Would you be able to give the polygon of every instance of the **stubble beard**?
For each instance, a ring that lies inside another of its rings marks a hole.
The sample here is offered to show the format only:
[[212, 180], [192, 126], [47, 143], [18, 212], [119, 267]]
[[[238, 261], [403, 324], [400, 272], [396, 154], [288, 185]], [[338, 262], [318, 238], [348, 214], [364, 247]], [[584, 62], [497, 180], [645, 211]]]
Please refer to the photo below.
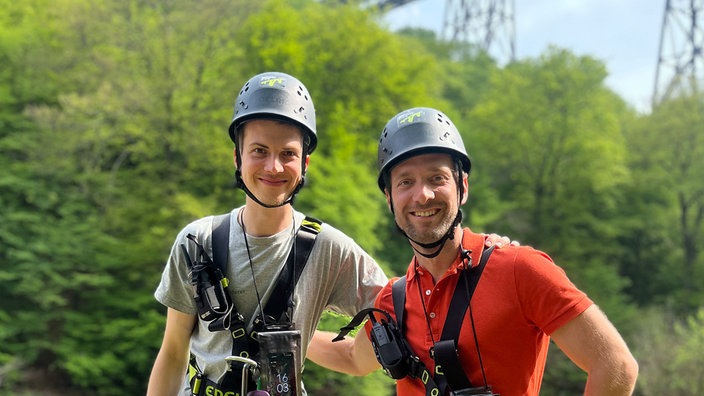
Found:
[[435, 226], [430, 229], [423, 228], [423, 229], [414, 226], [412, 222], [407, 222], [404, 231], [409, 238], [420, 243], [427, 244], [435, 242], [441, 239], [447, 232], [454, 222], [454, 216], [447, 211], [441, 221]]

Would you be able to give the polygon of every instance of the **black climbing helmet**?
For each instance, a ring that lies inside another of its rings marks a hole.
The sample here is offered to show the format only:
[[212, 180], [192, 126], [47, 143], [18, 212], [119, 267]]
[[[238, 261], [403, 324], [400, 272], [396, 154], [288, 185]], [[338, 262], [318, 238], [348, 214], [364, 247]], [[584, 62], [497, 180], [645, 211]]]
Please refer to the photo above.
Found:
[[446, 152], [461, 163], [462, 170], [466, 173], [470, 173], [471, 163], [459, 132], [451, 120], [444, 113], [431, 108], [419, 107], [406, 110], [398, 114], [389, 120], [381, 134], [378, 147], [378, 184], [381, 190], [385, 190], [385, 184], [391, 169], [397, 164], [403, 160], [416, 155], [437, 152]]
[[240, 126], [247, 121], [253, 119], [275, 119], [293, 122], [301, 127], [304, 133], [304, 141], [308, 154], [313, 152], [317, 145], [315, 108], [311, 97], [305, 86], [296, 78], [287, 74], [279, 72], [265, 72], [255, 76], [245, 83], [240, 91], [235, 103], [233, 118], [229, 128], [229, 135], [235, 144], [238, 144], [237, 135]]

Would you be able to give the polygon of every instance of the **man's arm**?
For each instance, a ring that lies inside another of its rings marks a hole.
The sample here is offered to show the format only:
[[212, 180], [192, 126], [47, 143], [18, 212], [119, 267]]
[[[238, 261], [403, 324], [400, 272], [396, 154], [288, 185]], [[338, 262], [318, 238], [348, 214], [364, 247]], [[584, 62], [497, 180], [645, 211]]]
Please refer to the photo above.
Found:
[[331, 332], [316, 330], [309, 344], [307, 354], [307, 358], [319, 365], [328, 369], [355, 376], [363, 376], [369, 374], [377, 369], [381, 367], [376, 359], [371, 342], [368, 337], [364, 328], [360, 328], [355, 338], [347, 337], [343, 340], [333, 343], [331, 340], [336, 337], [336, 334]]
[[190, 345], [190, 337], [196, 322], [196, 316], [185, 314], [168, 307], [165, 332], [161, 347], [154, 364], [148, 384], [147, 396], [176, 395], [180, 392], [184, 381], [189, 359]]
[[578, 366], [588, 374], [584, 395], [608, 395], [612, 396], [625, 395], [632, 395], [638, 374], [638, 365], [621, 336], [605, 315], [595, 304], [581, 314], [554, 332], [551, 336], [560, 349]]

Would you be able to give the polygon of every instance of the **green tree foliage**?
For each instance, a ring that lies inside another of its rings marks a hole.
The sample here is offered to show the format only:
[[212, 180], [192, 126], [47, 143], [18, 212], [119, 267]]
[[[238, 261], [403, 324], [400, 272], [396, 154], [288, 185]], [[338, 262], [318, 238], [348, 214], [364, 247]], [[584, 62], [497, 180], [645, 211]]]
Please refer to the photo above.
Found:
[[639, 324], [640, 331], [632, 346], [640, 367], [640, 379], [637, 385], [637, 393], [646, 396], [652, 396], [666, 394], [691, 395], [700, 395], [704, 390], [704, 356], [701, 352], [704, 348], [704, 310], [700, 310], [682, 320], [676, 318], [666, 310], [658, 309], [650, 309], [645, 311]]
[[[325, 8], [313, 2], [291, 6], [279, 1], [255, 6], [249, 2], [84, 2], [68, 1], [34, 6], [48, 10], [45, 16], [33, 13], [34, 7], [10, 6], [10, 13], [23, 17], [9, 30], [8, 39], [26, 32], [30, 38], [16, 51], [30, 54], [15, 62], [17, 72], [7, 76], [5, 87], [38, 59], [52, 59], [44, 67], [47, 75], [55, 76], [58, 89], [42, 91], [48, 99], [19, 102], [8, 118], [23, 114], [34, 134], [14, 135], [2, 147], [22, 147], [17, 152], [24, 161], [11, 163], [14, 172], [2, 181], [19, 195], [2, 192], [11, 209], [7, 224], [23, 224], [17, 228], [2, 227], [3, 241], [8, 244], [7, 261], [18, 264], [0, 276], [15, 286], [3, 290], [5, 301], [27, 301], [3, 308], [0, 317], [12, 320], [1, 336], [11, 347], [2, 349], [0, 364], [37, 370], [46, 379], [51, 371], [74, 387], [102, 394], [138, 393], [143, 389], [163, 328], [163, 311], [151, 297], [175, 232], [190, 219], [226, 210], [242, 202], [242, 195], [231, 190], [232, 145], [225, 133], [236, 93], [245, 78], [263, 70], [285, 70], [306, 81], [319, 104], [321, 147], [314, 155], [306, 194], [301, 194], [300, 207], [344, 229], [370, 251], [381, 247], [374, 230], [383, 227], [383, 198], [375, 187], [372, 156], [380, 122], [395, 107], [432, 94], [430, 58], [422, 55], [394, 70], [395, 59], [404, 55], [404, 42], [376, 25], [369, 14], [353, 7]], [[362, 103], [351, 102], [360, 85], [373, 95]], [[286, 35], [275, 31], [257, 46], [257, 35], [278, 27], [286, 28]], [[365, 45], [350, 46], [348, 29]], [[44, 46], [40, 35], [45, 29], [52, 40]], [[302, 54], [305, 68], [291, 67]], [[377, 73], [379, 67], [394, 71], [385, 75]], [[416, 84], [405, 84], [408, 77], [415, 77]], [[283, 24], [269, 23], [273, 15]], [[292, 23], [310, 18], [314, 23]], [[265, 47], [276, 51], [261, 54]], [[350, 70], [344, 64], [361, 66]], [[24, 96], [32, 92], [17, 89]], [[315, 389], [315, 377], [308, 388]]]
[[[91, 247], [83, 243], [90, 224], [81, 220], [89, 206], [71, 191], [63, 191], [63, 181], [48, 176], [48, 172], [33, 163], [33, 151], [50, 150], [37, 144], [39, 134], [36, 127], [28, 116], [26, 110], [38, 106], [56, 103], [57, 92], [64, 88], [51, 69], [60, 62], [48, 55], [59, 46], [52, 36], [52, 28], [49, 22], [51, 12], [43, 1], [16, 3], [2, 0], [0, 18], [0, 62], [3, 66], [0, 72], [0, 148], [0, 245], [4, 247], [0, 253], [0, 279], [3, 285], [0, 289], [0, 298], [3, 302], [0, 309], [0, 379], [17, 380], [21, 371], [31, 371], [30, 365], [36, 361], [54, 362], [55, 354], [51, 347], [60, 336], [54, 331], [62, 320], [56, 311], [73, 303], [65, 291], [67, 286], [76, 289], [75, 296], [83, 285], [102, 282], [101, 276], [85, 277], [83, 268], [56, 267], [56, 260], [64, 260], [67, 265], [83, 252], [91, 254]], [[67, 228], [72, 228], [74, 233], [65, 233]]]
[[[619, 121], [621, 103], [604, 85], [605, 71], [602, 63], [588, 57], [577, 57], [564, 50], [552, 49], [539, 59], [517, 62], [493, 74], [491, 87], [472, 112], [467, 140], [474, 145], [475, 171], [498, 194], [495, 198], [505, 202], [503, 213], [492, 222], [500, 231], [514, 235], [539, 248], [547, 249], [579, 284], [601, 285], [604, 290], [594, 290], [600, 298], [616, 294], [624, 284], [614, 273], [615, 268], [609, 261], [609, 249], [616, 246], [604, 244], [619, 230], [603, 220], [615, 214], [619, 196], [619, 186], [627, 181], [626, 153]], [[597, 282], [593, 277], [604, 276]]]
[[[620, 186], [628, 181], [626, 152], [619, 120], [625, 111], [623, 104], [604, 84], [606, 72], [602, 63], [590, 57], [578, 57], [564, 50], [552, 48], [538, 59], [515, 62], [493, 74], [490, 87], [470, 114], [467, 138], [475, 158], [475, 173], [480, 181], [477, 186], [470, 186], [470, 201], [473, 189], [490, 190], [479, 197], [481, 204], [471, 212], [473, 219], [549, 253], [577, 285], [589, 293], [593, 300], [603, 308], [617, 324], [627, 322], [634, 313], [627, 306], [622, 290], [628, 283], [619, 273], [620, 267], [611, 258], [623, 248], [612, 242], [621, 229], [615, 224], [606, 220], [617, 215], [620, 196]], [[556, 394], [575, 392], [569, 386], [579, 381], [565, 381], [565, 371], [573, 372], [572, 377], [580, 379], [579, 370], [563, 356], [553, 354], [544, 382], [545, 393]], [[491, 208], [486, 215], [476, 209]]]
[[[685, 314], [697, 311], [704, 296], [704, 287], [698, 280], [704, 276], [704, 260], [701, 253], [701, 242], [704, 237], [704, 176], [704, 94], [676, 98], [656, 106], [652, 114], [641, 118], [628, 135], [629, 144], [632, 148], [632, 160], [637, 193], [632, 202], [647, 209], [647, 215], [632, 227], [630, 235], [634, 243], [633, 252], [647, 252], [655, 248], [667, 251], [665, 261], [653, 262], [641, 254], [629, 263], [628, 271], [650, 296], [642, 296], [640, 300], [669, 300]], [[646, 268], [656, 273], [660, 281], [656, 283], [638, 274]]]
[[[627, 336], [638, 335], [638, 358], [645, 363], [641, 381], [652, 389], [675, 369], [680, 375], [670, 391], [701, 390], [696, 351], [701, 350], [701, 314], [694, 316], [702, 296], [701, 220], [702, 212], [701, 98], [683, 98], [657, 107], [651, 115], [637, 117], [603, 84], [607, 73], [601, 61], [553, 48], [537, 59], [525, 59], [502, 68], [475, 48], [445, 43], [426, 30], [390, 33], [372, 11], [334, 1], [158, 0], [152, 1], [0, 0], [0, 247], [0, 393], [17, 394], [15, 388], [38, 393], [113, 395], [142, 393], [163, 332], [164, 310], [152, 297], [176, 231], [195, 218], [227, 211], [243, 202], [243, 194], [232, 188], [233, 146], [226, 133], [237, 92], [247, 77], [269, 69], [292, 73], [307, 85], [316, 103], [320, 147], [312, 156], [304, 187], [295, 206], [344, 230], [381, 261], [390, 276], [404, 273], [412, 252], [397, 232], [376, 182], [376, 144], [383, 125], [398, 111], [411, 106], [434, 106], [446, 112], [459, 126], [473, 162], [467, 223], [479, 231], [496, 231], [547, 251], [600, 306]], [[304, 374], [310, 394], [392, 394], [392, 381], [379, 372], [361, 379], [331, 373], [308, 362]], [[544, 394], [576, 394], [583, 385], [584, 375], [559, 353], [551, 353], [543, 389]], [[668, 304], [680, 316], [672, 344], [661, 334], [649, 333], [650, 319], [633, 316], [632, 298], [642, 306]], [[321, 327], [336, 331], [347, 319], [326, 314]], [[662, 351], [645, 350], [649, 339], [662, 344]]]
[[[4, 333], [3, 361], [19, 358], [22, 372], [38, 371], [40, 378], [59, 378], [74, 386], [104, 394], [138, 393], [143, 387], [163, 329], [163, 318], [151, 296], [175, 229], [189, 219], [213, 211], [227, 186], [230, 172], [214, 173], [213, 169], [227, 169], [231, 160], [226, 136], [213, 126], [213, 120], [228, 119], [211, 110], [233, 100], [221, 87], [232, 60], [214, 52], [214, 48], [229, 54], [221, 44], [226, 38], [216, 30], [203, 37], [201, 26], [217, 15], [229, 16], [220, 23], [229, 26], [244, 16], [217, 13], [233, 2], [141, 4], [137, 2], [71, 2], [10, 6], [5, 8], [17, 23], [11, 26], [9, 37], [28, 33], [18, 51], [6, 51], [8, 57], [16, 53], [26, 58], [16, 62], [17, 76], [31, 77], [34, 65], [55, 78], [56, 87], [37, 78], [47, 98], [30, 96], [17, 107], [36, 124], [20, 128], [3, 142], [3, 148], [22, 161], [11, 162], [12, 173], [3, 178], [3, 200], [9, 200], [1, 234], [9, 267], [4, 267], [0, 277], [12, 287], [3, 289], [3, 317], [12, 318]], [[220, 92], [223, 100], [217, 99], [199, 92]], [[31, 96], [32, 91], [17, 91]], [[200, 12], [204, 5], [210, 12]]]

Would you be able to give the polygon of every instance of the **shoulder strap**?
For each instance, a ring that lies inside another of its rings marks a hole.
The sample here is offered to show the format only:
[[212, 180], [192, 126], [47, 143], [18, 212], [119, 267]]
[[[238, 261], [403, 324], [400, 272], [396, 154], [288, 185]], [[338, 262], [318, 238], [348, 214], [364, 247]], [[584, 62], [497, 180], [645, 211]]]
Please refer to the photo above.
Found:
[[212, 227], [212, 246], [213, 260], [215, 264], [224, 274], [226, 273], [228, 257], [229, 234], [230, 228], [230, 213], [214, 216]]
[[441, 339], [458, 339], [461, 326], [463, 320], [472, 296], [491, 253], [493, 252], [494, 246], [491, 246], [483, 251], [479, 264], [475, 267], [462, 272], [462, 276], [459, 277], [457, 285], [451, 301]]
[[280, 322], [285, 312], [292, 304], [292, 297], [295, 286], [307, 262], [317, 236], [321, 230], [322, 221], [311, 217], [306, 217], [303, 221], [296, 235], [294, 245], [287, 259], [285, 266], [279, 276], [274, 289], [265, 306], [264, 311], [267, 315]]
[[472, 296], [488, 260], [494, 248], [493, 246], [483, 250], [480, 262], [477, 267], [462, 272], [458, 280], [450, 305], [440, 341], [436, 342], [434, 348], [436, 364], [440, 366], [451, 389], [464, 389], [472, 386], [459, 360], [457, 345], [462, 324]]
[[[268, 314], [278, 319], [283, 315], [290, 304], [285, 303], [286, 299], [290, 300], [296, 283], [301, 275], [311, 251], [317, 235], [321, 230], [322, 221], [311, 217], [306, 217], [297, 233], [295, 242], [282, 272], [279, 276], [274, 290], [264, 310]], [[229, 243], [230, 213], [214, 216], [212, 228], [212, 240], [213, 262], [225, 275], [228, 261]], [[233, 339], [232, 354], [237, 355], [245, 351], [250, 356], [255, 355], [259, 348], [258, 343], [253, 341], [247, 334], [245, 322], [233, 302], [232, 316], [236, 319], [230, 323], [227, 317], [228, 324], [223, 327], [228, 329]], [[229, 382], [233, 377], [226, 376]]]
[[392, 299], [394, 307], [394, 311], [399, 328], [403, 331], [403, 319], [405, 308], [405, 301], [406, 293], [405, 295], [406, 276], [403, 276], [396, 281], [392, 286]]
[[[317, 235], [322, 227], [322, 222], [312, 217], [305, 217], [296, 235], [294, 246], [289, 255], [285, 266], [279, 276], [274, 290], [265, 307], [264, 311], [270, 316], [278, 320], [289, 305], [286, 300], [291, 298], [294, 287], [301, 275], [311, 251]], [[227, 266], [229, 243], [230, 213], [214, 216], [212, 230], [212, 240], [213, 260], [216, 266], [225, 274]]]
[[[227, 213], [220, 215], [214, 216], [211, 235], [212, 245], [213, 262], [221, 271], [226, 278], [229, 250], [229, 240], [231, 217], [231, 213]], [[231, 313], [217, 320], [215, 324], [209, 325], [209, 330], [213, 331], [218, 330], [228, 330], [233, 338], [233, 353], [248, 349], [249, 340], [246, 336], [246, 324], [243, 317], [239, 312], [233, 300], [232, 305]]]
[[413, 378], [420, 378], [425, 387], [426, 396], [435, 396], [444, 394], [447, 387], [447, 382], [441, 374], [436, 371], [436, 375], [434, 377], [423, 363], [417, 356], [405, 339], [405, 333], [403, 325], [403, 319], [405, 310], [406, 292], [405, 288], [407, 282], [406, 275], [396, 280], [392, 286], [392, 299], [398, 328], [403, 336], [408, 349], [413, 356], [411, 360], [410, 376]]

